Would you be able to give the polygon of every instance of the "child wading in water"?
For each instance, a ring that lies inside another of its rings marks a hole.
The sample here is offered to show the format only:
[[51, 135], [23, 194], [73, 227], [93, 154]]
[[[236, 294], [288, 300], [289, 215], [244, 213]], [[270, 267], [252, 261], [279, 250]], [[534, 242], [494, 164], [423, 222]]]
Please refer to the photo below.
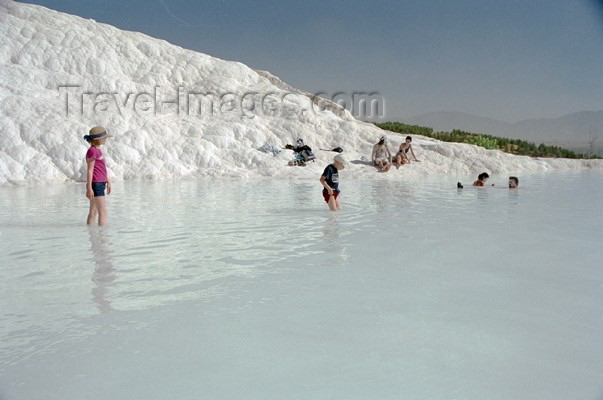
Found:
[[86, 196], [90, 201], [90, 206], [87, 221], [88, 225], [93, 224], [98, 213], [98, 225], [105, 225], [107, 218], [105, 195], [105, 189], [107, 190], [107, 194], [111, 194], [111, 184], [107, 172], [104, 158], [100, 148], [111, 135], [107, 134], [106, 129], [102, 127], [98, 126], [89, 130], [89, 135], [85, 135], [84, 139], [91, 144], [86, 154], [87, 171]]
[[322, 192], [325, 201], [328, 205], [331, 211], [335, 211], [341, 209], [341, 206], [339, 196], [339, 181], [338, 170], [343, 169], [346, 164], [345, 158], [341, 155], [336, 155], [334, 159], [333, 163], [328, 165], [321, 176], [320, 181], [324, 188]]

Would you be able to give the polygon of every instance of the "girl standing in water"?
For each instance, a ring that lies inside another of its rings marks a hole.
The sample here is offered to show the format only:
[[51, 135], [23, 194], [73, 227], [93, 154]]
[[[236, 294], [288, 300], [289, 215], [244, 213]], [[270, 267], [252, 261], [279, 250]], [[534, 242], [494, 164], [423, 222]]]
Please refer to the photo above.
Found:
[[104, 144], [107, 138], [111, 137], [103, 127], [98, 126], [90, 129], [89, 134], [84, 136], [84, 139], [91, 144], [86, 154], [87, 173], [86, 190], [86, 196], [90, 201], [90, 206], [87, 221], [88, 225], [93, 224], [98, 214], [98, 226], [106, 225], [107, 216], [105, 196], [105, 189], [109, 195], [111, 192], [111, 184], [107, 172], [104, 157], [99, 147]]

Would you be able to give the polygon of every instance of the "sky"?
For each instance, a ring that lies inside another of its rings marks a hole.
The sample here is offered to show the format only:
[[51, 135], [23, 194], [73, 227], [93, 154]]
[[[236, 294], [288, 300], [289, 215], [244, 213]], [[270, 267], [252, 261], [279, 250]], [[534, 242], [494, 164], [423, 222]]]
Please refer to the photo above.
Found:
[[402, 119], [435, 111], [458, 111], [510, 122], [533, 118], [553, 118], [580, 111], [603, 110], [603, 0], [306, 0], [302, 1], [270, 0], [131, 0], [37, 0], [28, 2], [109, 24], [121, 29], [141, 32], [177, 45], [223, 59], [241, 62], [255, 69], [267, 70], [292, 86], [332, 98], [338, 94], [375, 93], [384, 100], [384, 120]]

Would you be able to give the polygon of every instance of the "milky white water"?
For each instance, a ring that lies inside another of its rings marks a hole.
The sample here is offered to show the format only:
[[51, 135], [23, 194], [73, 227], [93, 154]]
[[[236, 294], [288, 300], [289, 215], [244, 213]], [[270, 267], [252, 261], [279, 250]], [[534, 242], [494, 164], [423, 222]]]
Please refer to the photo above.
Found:
[[[87, 204], [82, 183], [0, 187], [0, 400], [161, 399], [600, 399], [603, 394], [603, 281], [602, 260], [603, 215], [600, 210], [603, 173], [592, 171], [521, 175], [521, 189], [490, 188], [457, 190], [452, 178], [413, 178], [397, 182], [346, 179], [342, 172], [342, 212], [330, 213], [322, 200], [318, 180], [217, 180], [115, 182], [114, 193], [108, 197], [109, 225], [102, 229], [84, 226]], [[506, 176], [494, 176], [489, 180], [503, 186]]]

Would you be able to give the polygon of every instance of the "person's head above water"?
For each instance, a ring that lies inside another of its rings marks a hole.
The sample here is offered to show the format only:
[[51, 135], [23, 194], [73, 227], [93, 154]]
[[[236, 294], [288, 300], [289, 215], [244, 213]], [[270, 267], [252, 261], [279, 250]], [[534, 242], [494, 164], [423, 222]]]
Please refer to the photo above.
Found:
[[478, 178], [480, 180], [485, 180], [489, 178], [489, 174], [485, 172], [484, 172], [480, 174], [479, 173]]
[[508, 185], [509, 188], [517, 188], [519, 184], [519, 182], [518, 178], [514, 176], [510, 176], [509, 178]]

